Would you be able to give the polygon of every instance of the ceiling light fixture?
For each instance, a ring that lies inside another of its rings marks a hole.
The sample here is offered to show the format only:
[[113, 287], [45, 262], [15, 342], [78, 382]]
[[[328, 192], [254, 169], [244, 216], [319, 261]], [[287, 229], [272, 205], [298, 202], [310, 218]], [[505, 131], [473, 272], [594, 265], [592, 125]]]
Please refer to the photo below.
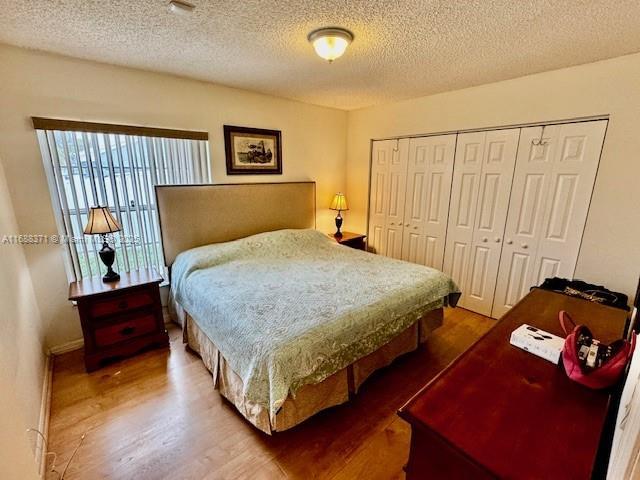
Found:
[[183, 15], [190, 14], [195, 8], [195, 6], [187, 2], [182, 1], [178, 0], [171, 0], [168, 5], [169, 11], [176, 14]]
[[353, 34], [349, 31], [345, 29], [337, 27], [329, 27], [317, 29], [308, 34], [308, 40], [313, 46], [317, 54], [322, 58], [332, 63], [336, 59], [342, 56], [354, 38]]

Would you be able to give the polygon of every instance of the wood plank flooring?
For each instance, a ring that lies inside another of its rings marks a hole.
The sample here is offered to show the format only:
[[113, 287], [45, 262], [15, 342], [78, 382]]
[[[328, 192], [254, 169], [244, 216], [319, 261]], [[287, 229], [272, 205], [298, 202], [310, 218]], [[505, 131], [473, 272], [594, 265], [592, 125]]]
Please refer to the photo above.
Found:
[[86, 436], [66, 474], [64, 479], [282, 479], [404, 479], [402, 468], [408, 458], [409, 426], [396, 415], [397, 409], [450, 362], [495, 324], [494, 320], [459, 308], [446, 310], [444, 323], [423, 346], [370, 377], [356, 397], [346, 404], [326, 410], [293, 429], [270, 436], [263, 434], [248, 423], [213, 389], [211, 376], [197, 356], [184, 348], [180, 331], [176, 326], [170, 329], [171, 349], [151, 351], [88, 374], [84, 370], [81, 350], [55, 357], [51, 411], [49, 449], [58, 454], [58, 470], [62, 469], [78, 444], [82, 435]]

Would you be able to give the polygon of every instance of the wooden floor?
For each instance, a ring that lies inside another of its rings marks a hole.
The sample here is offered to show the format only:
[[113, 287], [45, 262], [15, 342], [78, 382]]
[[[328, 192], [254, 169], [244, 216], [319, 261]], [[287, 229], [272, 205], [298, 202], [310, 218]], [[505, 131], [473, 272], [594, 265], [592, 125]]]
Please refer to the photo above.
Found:
[[447, 310], [444, 325], [437, 330], [423, 347], [398, 359], [390, 366], [374, 374], [351, 402], [322, 412], [293, 429], [270, 436], [263, 434], [248, 423], [213, 389], [211, 376], [197, 356], [185, 349], [178, 328], [170, 328], [171, 350], [152, 351], [88, 374], [84, 371], [81, 351], [72, 352], [55, 358], [51, 412], [49, 449], [58, 454], [58, 466], [64, 466], [85, 432], [85, 438], [66, 474], [64, 479], [277, 479], [281, 478], [324, 479], [404, 479], [402, 468], [408, 456], [409, 428], [396, 414], [397, 409], [450, 362], [490, 328], [495, 321], [459, 308]]

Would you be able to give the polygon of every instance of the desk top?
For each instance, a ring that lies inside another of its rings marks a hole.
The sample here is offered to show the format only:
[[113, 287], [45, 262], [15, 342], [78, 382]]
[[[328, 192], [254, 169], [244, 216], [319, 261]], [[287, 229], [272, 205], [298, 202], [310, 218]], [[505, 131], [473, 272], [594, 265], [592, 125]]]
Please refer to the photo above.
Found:
[[473, 459], [498, 477], [507, 478], [590, 478], [607, 412], [610, 394], [605, 391], [590, 390], [568, 379], [562, 368], [509, 344], [510, 333], [521, 324], [526, 323], [564, 337], [558, 321], [558, 311], [567, 310], [576, 322], [588, 325], [596, 337], [606, 343], [622, 338], [627, 312], [549, 291], [534, 289], [505, 315], [492, 329], [409, 401], [399, 412], [401, 417], [413, 424], [433, 431], [455, 448]]

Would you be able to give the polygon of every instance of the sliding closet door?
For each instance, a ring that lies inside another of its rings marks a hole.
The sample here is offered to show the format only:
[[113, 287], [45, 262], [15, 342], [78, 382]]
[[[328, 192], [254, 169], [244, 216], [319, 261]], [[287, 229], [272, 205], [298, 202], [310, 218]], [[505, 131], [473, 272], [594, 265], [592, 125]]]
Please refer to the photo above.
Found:
[[472, 245], [469, 261], [469, 271], [466, 283], [467, 289], [464, 301], [466, 308], [485, 315], [491, 315], [507, 214], [520, 132], [519, 128], [486, 132], [482, 171], [480, 176], [478, 200]]
[[606, 126], [606, 121], [598, 121], [550, 126], [526, 128], [522, 131], [505, 235], [505, 243], [501, 260], [492, 317], [499, 318], [527, 293], [531, 286], [539, 285], [545, 278], [555, 276], [572, 278], [587, 214]]
[[407, 182], [404, 216], [404, 228], [402, 250], [402, 259], [441, 270], [443, 265], [448, 212], [454, 159], [456, 135], [439, 136], [412, 138], [409, 143]]
[[372, 142], [372, 152], [370, 190], [369, 209], [368, 246], [370, 251], [384, 255], [386, 250], [385, 233], [387, 217], [387, 213], [389, 208], [389, 171], [391, 160], [396, 143], [395, 139], [394, 140], [376, 141]]
[[392, 155], [389, 170], [389, 208], [387, 214], [387, 220], [385, 232], [386, 251], [384, 255], [394, 258], [400, 259], [402, 255], [402, 241], [404, 226], [404, 215], [406, 191], [407, 169], [409, 150], [409, 139], [402, 139], [397, 141]]
[[467, 288], [466, 281], [468, 274], [468, 268], [472, 245], [478, 193], [485, 145], [486, 132], [458, 134], [457, 140], [450, 206], [443, 271], [452, 277], [462, 291], [462, 296], [458, 304], [461, 306], [465, 306]]

